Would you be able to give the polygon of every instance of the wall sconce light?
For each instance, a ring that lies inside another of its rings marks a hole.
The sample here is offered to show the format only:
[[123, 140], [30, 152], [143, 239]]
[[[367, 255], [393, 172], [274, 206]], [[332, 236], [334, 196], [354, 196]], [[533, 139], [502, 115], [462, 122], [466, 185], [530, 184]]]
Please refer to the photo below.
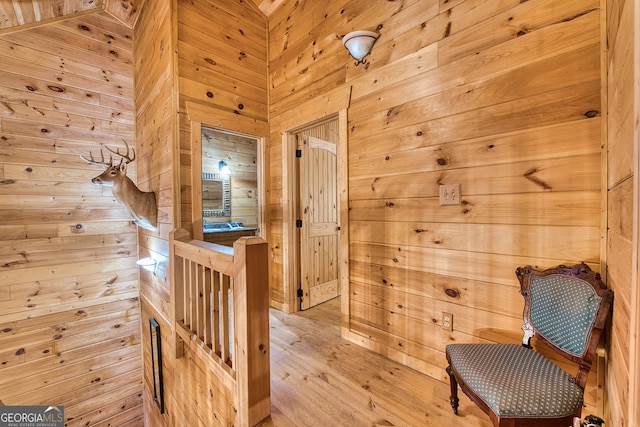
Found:
[[345, 47], [356, 61], [356, 66], [362, 63], [362, 64], [366, 62], [365, 57], [370, 54], [372, 47], [379, 37], [380, 35], [377, 33], [369, 31], [354, 31], [347, 34], [343, 37], [343, 43]]
[[157, 270], [158, 262], [154, 259], [151, 257], [147, 257], [137, 260], [136, 264], [141, 267], [147, 271], [151, 272], [155, 275]]
[[218, 165], [219, 170], [221, 174], [225, 174], [226, 175], [230, 174], [230, 170], [227, 164], [224, 160], [221, 160]]

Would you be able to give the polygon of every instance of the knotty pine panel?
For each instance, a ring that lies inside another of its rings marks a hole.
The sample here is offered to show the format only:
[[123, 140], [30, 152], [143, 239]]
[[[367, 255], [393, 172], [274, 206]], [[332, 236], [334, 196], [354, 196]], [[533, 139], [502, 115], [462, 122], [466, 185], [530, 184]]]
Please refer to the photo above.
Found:
[[140, 292], [142, 309], [141, 326], [142, 331], [144, 424], [158, 426], [171, 424], [162, 424], [176, 410], [171, 404], [173, 397], [172, 373], [173, 367], [171, 352], [163, 352], [163, 365], [166, 412], [161, 416], [153, 399], [152, 367], [149, 343], [149, 317], [153, 317], [161, 324], [161, 340], [163, 349], [172, 349], [173, 341], [167, 341], [171, 331], [165, 319], [170, 318], [170, 293], [168, 269], [163, 265], [169, 256], [169, 234], [176, 226], [173, 206], [175, 191], [175, 180], [173, 176], [174, 136], [173, 130], [177, 123], [173, 115], [174, 105], [173, 101], [177, 85], [173, 71], [174, 51], [172, 32], [172, 15], [169, 3], [161, 2], [145, 8], [141, 11], [136, 24], [134, 38], [136, 42], [134, 50], [136, 76], [140, 76], [135, 86], [136, 114], [136, 142], [139, 148], [139, 155], [144, 156], [146, 163], [139, 168], [141, 181], [156, 191], [158, 207], [158, 232], [143, 231], [139, 233], [139, 246], [140, 256], [151, 256], [160, 263], [155, 274], [140, 270]]
[[[323, 3], [316, 2], [307, 4], [288, 5], [284, 8], [279, 9], [276, 14], [269, 17], [269, 60], [276, 68], [272, 71], [284, 72], [287, 67], [283, 65], [290, 62], [300, 54], [300, 47], [294, 44], [305, 44], [305, 39], [315, 38], [319, 35], [325, 35], [329, 27], [334, 31], [338, 28], [339, 24], [345, 20], [345, 8], [346, 2], [327, 2]], [[352, 13], [357, 14], [366, 11], [366, 6], [359, 2], [356, 11], [352, 9]], [[307, 64], [301, 64], [303, 69], [312, 62], [306, 57]]]
[[[92, 14], [71, 20], [63, 20], [56, 27], [73, 34], [73, 37], [80, 37], [84, 38], [86, 43], [91, 41], [108, 48], [112, 48], [117, 51], [122, 49], [129, 53], [133, 52], [133, 40], [131, 36], [129, 28], [123, 26], [108, 14], [104, 13], [100, 14]], [[130, 57], [126, 57], [125, 61], [130, 61]], [[67, 36], [63, 36], [63, 39], [67, 40]], [[72, 42], [73, 46], [78, 44]]]
[[32, 238], [48, 238], [56, 236], [58, 227], [54, 224], [46, 224], [28, 225], [24, 224], [12, 225], [4, 225], [0, 225], [0, 239], [5, 240], [10, 240]]
[[[60, 61], [60, 57], [67, 58], [73, 63], [82, 63], [89, 67], [98, 67], [103, 70], [106, 75], [113, 73], [117, 73], [126, 75], [131, 73], [132, 58], [132, 53], [121, 49], [117, 51], [110, 52], [108, 47], [94, 42], [88, 44], [99, 51], [88, 51], [79, 46], [70, 45], [65, 39], [72, 36], [70, 33], [65, 33], [63, 29], [54, 30], [45, 28], [55, 24], [37, 27], [27, 32], [16, 32], [3, 35], [3, 39], [8, 42], [17, 44], [24, 47], [39, 50], [43, 43], [47, 45], [46, 54], [58, 56], [57, 62], [61, 65], [65, 64]], [[127, 61], [122, 61], [118, 52], [122, 52], [126, 57]], [[92, 77], [97, 80], [101, 78], [98, 74]], [[58, 68], [55, 73], [59, 72]]]
[[[96, 358], [88, 357], [89, 353], [83, 350], [77, 350], [78, 342], [73, 343], [89, 336], [91, 331], [95, 330], [97, 324], [82, 325], [81, 320], [58, 326], [54, 328], [49, 328], [49, 341], [52, 334], [56, 344], [49, 349], [58, 356], [38, 359], [28, 362], [17, 363], [11, 368], [7, 368], [6, 376], [0, 385], [5, 401], [25, 393], [29, 393], [42, 386], [64, 382], [68, 378], [78, 374], [74, 369], [85, 371], [85, 367], [70, 368], [68, 362], [72, 362], [72, 366], [81, 363], [90, 367], [86, 372], [105, 365], [95, 365], [95, 363], [104, 363], [104, 358]], [[104, 338], [106, 342], [112, 341], [110, 348], [101, 345], [102, 341], [95, 343], [95, 339], [89, 344], [83, 345], [90, 349], [95, 346], [95, 351], [108, 351], [112, 362], [119, 362], [134, 359], [140, 344], [138, 324], [140, 320], [139, 316], [127, 317], [128, 324], [122, 324], [122, 315], [114, 320], [102, 317], [100, 323], [115, 322], [110, 328], [117, 329], [123, 329], [118, 334], [127, 334], [131, 339], [115, 341], [110, 335], [104, 334]], [[18, 385], [12, 383], [12, 378], [23, 375], [23, 370], [28, 370], [30, 374], [22, 379]], [[77, 326], [82, 326], [90, 330], [73, 330]], [[31, 340], [38, 339], [37, 335], [26, 337]], [[139, 368], [139, 358], [136, 363], [130, 366]], [[20, 347], [24, 352], [30, 348]], [[73, 345], [77, 349], [67, 349]]]
[[607, 208], [608, 213], [607, 284], [616, 292], [611, 331], [608, 337], [608, 373], [606, 387], [607, 399], [605, 407], [607, 423], [622, 426], [631, 426], [640, 422], [639, 412], [636, 404], [638, 393], [638, 347], [632, 337], [638, 335], [637, 313], [631, 311], [637, 310], [638, 292], [636, 256], [638, 249], [637, 234], [632, 230], [637, 229], [638, 217], [633, 195], [638, 179], [638, 165], [632, 153], [637, 149], [637, 106], [638, 100], [637, 83], [634, 79], [634, 61], [629, 61], [638, 51], [637, 24], [632, 17], [638, 13], [638, 3], [626, 0], [606, 0], [607, 20], [606, 36], [609, 48], [606, 59], [607, 79], [607, 106], [608, 110], [607, 141], [608, 150], [606, 183], [608, 187]]
[[[469, 16], [467, 14], [457, 11], [449, 15], [440, 12], [437, 2], [414, 1], [406, 4], [395, 13], [391, 14], [385, 21], [384, 26], [387, 30], [384, 37], [376, 42], [376, 53], [375, 58], [371, 58], [372, 64], [379, 68], [410, 56], [425, 47], [427, 48], [442, 38], [444, 34], [451, 31], [451, 21], [459, 17]], [[505, 5], [506, 1], [488, 3], [475, 10], [483, 9], [484, 13], [492, 14], [497, 4]], [[359, 70], [352, 69], [347, 72], [350, 78], [352, 72], [358, 73]], [[479, 2], [466, 1], [471, 4]]]
[[609, 263], [607, 273], [610, 280], [610, 286], [616, 293], [616, 299], [631, 307], [633, 295], [633, 289], [628, 284], [632, 276], [633, 256], [633, 245], [631, 240], [617, 233], [616, 231], [611, 230], [608, 234], [608, 254], [612, 257], [616, 257], [617, 262]]
[[[608, 420], [613, 420], [621, 425], [634, 425], [628, 421], [628, 404], [631, 391], [630, 386], [631, 353], [629, 336], [632, 336], [634, 327], [628, 319], [631, 319], [631, 308], [627, 300], [623, 298], [618, 298], [615, 303], [610, 334], [608, 341], [608, 378], [606, 386]], [[622, 283], [617, 283], [616, 278], [608, 276], [608, 285], [615, 290], [626, 288], [628, 280], [624, 277]], [[629, 262], [628, 258], [621, 261]]]
[[[398, 241], [411, 246], [458, 250], [485, 253], [504, 254], [544, 258], [549, 253], [562, 254], [562, 258], [571, 261], [597, 261], [596, 255], [591, 248], [599, 243], [600, 236], [599, 227], [521, 225], [517, 227], [505, 224], [484, 224], [480, 227], [474, 224], [436, 222], [430, 223], [414, 222], [353, 221], [350, 224], [350, 238], [353, 242], [388, 243]], [[566, 240], [582, 239], [586, 244], [578, 247], [566, 247]], [[387, 230], [384, 234], [379, 231], [383, 226]]]
[[[489, 106], [527, 98], [565, 87], [580, 86], [599, 79], [600, 64], [599, 59], [599, 45], [595, 44], [563, 55], [562, 62], [556, 57], [534, 62], [478, 82], [474, 81], [449, 88], [444, 88], [436, 93], [417, 90], [409, 85], [401, 83], [395, 86], [392, 93], [383, 97], [375, 93], [363, 98], [350, 109], [350, 117], [355, 118], [380, 112], [398, 114], [398, 105], [430, 119], [462, 113], [466, 111], [483, 109]], [[425, 78], [429, 79], [429, 72], [426, 72]]]
[[633, 179], [630, 177], [609, 190], [608, 195], [608, 227], [610, 231], [619, 235], [631, 242], [633, 238]]
[[519, 131], [581, 120], [599, 120], [597, 115], [600, 110], [600, 80], [593, 80], [585, 84], [561, 88], [555, 91], [485, 107], [479, 110], [466, 111], [449, 116], [443, 115], [432, 120], [418, 111], [411, 110], [403, 105], [351, 120], [349, 126], [350, 141], [358, 150], [361, 143], [377, 148], [372, 140], [383, 141], [388, 137], [392, 138], [397, 130], [418, 136], [431, 144], [435, 144]]
[[[68, 78], [69, 86], [78, 87], [83, 87], [88, 90], [94, 91], [101, 88], [105, 88], [114, 93], [118, 94], [117, 88], [110, 85], [116, 85], [130, 92], [133, 87], [133, 80], [132, 75], [125, 72], [114, 72], [89, 63], [71, 60], [66, 60], [50, 53], [37, 50], [37, 48], [33, 48], [14, 43], [6, 39], [2, 43], [4, 52], [6, 48], [10, 49], [11, 57], [22, 59], [41, 71], [32, 75], [45, 80], [51, 80], [51, 87], [58, 87], [64, 78]], [[5, 62], [2, 66], [3, 72], [20, 74], [20, 69], [10, 62]], [[38, 66], [44, 63], [59, 63], [57, 74], [51, 74], [49, 68]]]
[[70, 427], [76, 426], [99, 425], [103, 419], [108, 417], [110, 423], [114, 425], [123, 426], [129, 425], [134, 426], [139, 425], [143, 425], [143, 416], [139, 413], [138, 408], [142, 404], [143, 398], [138, 384], [134, 383], [134, 386], [129, 386], [119, 390], [104, 394], [104, 399], [113, 400], [115, 404], [105, 409], [99, 404], [87, 404], [87, 402], [81, 402], [77, 405], [67, 406], [73, 410], [83, 411], [87, 414], [79, 419], [73, 419], [66, 425]]
[[[17, 135], [38, 135], [47, 134], [52, 139], [61, 139], [82, 142], [86, 142], [93, 141], [100, 138], [102, 143], [111, 147], [122, 144], [123, 138], [123, 134], [131, 147], [133, 140], [128, 132], [120, 135], [106, 133], [96, 128], [91, 119], [87, 120], [79, 126], [74, 128], [63, 124], [50, 124], [34, 121], [27, 121], [19, 119], [2, 118], [0, 121], [0, 131]], [[93, 166], [94, 170], [101, 171], [95, 167]], [[98, 147], [96, 153], [100, 148]]]
[[[565, 225], [583, 227], [600, 227], [597, 214], [600, 210], [600, 199], [599, 192], [582, 192], [558, 193], [548, 192], [528, 194], [505, 194], [497, 195], [465, 196], [462, 189], [464, 203], [460, 206], [452, 206], [440, 207], [438, 197], [423, 198], [383, 199], [356, 200], [351, 203], [350, 220], [363, 221], [367, 220], [396, 222], [401, 221], [472, 223], [481, 224], [499, 224], [553, 226]], [[577, 203], [582, 206], [580, 210], [569, 209]], [[595, 248], [591, 248], [594, 254], [598, 252]]]
[[608, 101], [609, 119], [608, 152], [609, 175], [607, 180], [609, 188], [613, 187], [634, 173], [633, 156], [633, 144], [628, 143], [634, 139], [635, 118], [633, 105], [634, 101], [634, 91], [628, 88], [634, 77], [634, 70], [633, 61], [624, 60], [633, 56], [634, 38], [629, 36], [633, 31], [633, 21], [630, 16], [622, 15], [620, 18], [617, 36], [621, 38], [614, 43], [614, 49], [609, 52], [608, 72], [609, 80]]
[[[301, 73], [306, 77], [302, 77], [305, 81], [304, 91], [296, 86], [292, 86], [285, 89], [286, 93], [291, 95], [284, 99], [279, 101], [273, 99], [270, 104], [270, 108], [271, 114], [280, 114], [298, 106], [304, 102], [314, 98], [324, 96], [326, 87], [342, 86], [345, 82], [344, 72], [340, 69], [336, 70], [324, 70], [317, 75], [313, 74], [306, 75], [306, 71]], [[274, 94], [270, 92], [270, 97]]]
[[[7, 86], [0, 87], [0, 93], [4, 98], [1, 111], [3, 117], [10, 117], [14, 114], [23, 114], [26, 118], [33, 117], [34, 112], [39, 114], [38, 120], [44, 119], [54, 116], [48, 113], [58, 110], [63, 110], [74, 116], [80, 116], [86, 112], [86, 104], [81, 101], [57, 99], [54, 106], [52, 99], [47, 94], [28, 91], [24, 91], [22, 87], [18, 85], [15, 89]], [[101, 105], [93, 104], [91, 108], [93, 117], [95, 118], [94, 123], [99, 124], [108, 121], [110, 126], [119, 125], [132, 125], [134, 122], [133, 113], [130, 108], [121, 108], [125, 104], [121, 101], [111, 106], [108, 98], [104, 98]], [[9, 80], [4, 84], [10, 84]], [[3, 74], [4, 77], [9, 74]]]
[[[537, 266], [559, 264], [565, 261], [560, 259], [522, 257], [511, 255], [504, 255], [458, 251], [443, 249], [423, 248], [389, 244], [378, 244], [352, 243], [350, 250], [350, 258], [359, 262], [369, 262], [375, 265], [402, 268], [410, 271], [429, 272], [437, 274], [498, 284], [519, 287], [513, 280], [513, 272], [516, 267], [530, 263]], [[473, 263], [473, 269], [469, 268], [470, 263]], [[513, 264], [514, 268], [504, 266]]]
[[[125, 41], [124, 43], [118, 43], [120, 34], [108, 35], [100, 40], [85, 36], [91, 30], [85, 30], [86, 25], [80, 17], [73, 20], [73, 31], [68, 31], [69, 27], [58, 24], [35, 27], [32, 31], [36, 35], [49, 40], [57, 45], [69, 50], [79, 50], [86, 51], [103, 59], [109, 58], [122, 64], [133, 65], [133, 50], [131, 44]], [[112, 19], [108, 14], [104, 14], [104, 19]], [[124, 26], [120, 27], [125, 31], [131, 31]], [[114, 43], [105, 43], [104, 40], [112, 40]], [[88, 62], [89, 56], [82, 59]]]
[[[198, 4], [192, 4], [188, 2], [182, 2], [178, 10], [179, 30], [179, 40], [191, 45], [197, 46], [202, 43], [201, 47], [206, 47], [203, 51], [217, 55], [226, 62], [233, 62], [239, 64], [245, 61], [261, 65], [253, 72], [263, 80], [265, 76], [257, 71], [263, 67], [267, 60], [265, 47], [266, 41], [264, 33], [265, 29], [264, 20], [260, 18], [256, 19], [257, 15], [246, 17], [234, 16], [219, 9], [235, 2], [205, 2]], [[210, 26], [212, 14], [218, 22], [224, 22], [226, 25]], [[215, 68], [216, 64], [209, 61], [209, 65]], [[218, 13], [211, 13], [211, 9], [216, 9]]]
[[207, 103], [216, 107], [222, 110], [258, 119], [266, 117], [267, 113], [267, 107], [265, 102], [257, 102], [240, 96], [236, 94], [217, 89], [209, 85], [181, 78], [180, 81], [182, 102], [194, 102]]
[[[186, 103], [202, 104], [207, 107], [263, 121], [268, 119], [267, 94], [266, 18], [254, 7], [247, 4], [233, 2], [209, 1], [200, 3], [180, 2], [178, 10], [178, 68], [180, 91], [181, 131], [180, 135], [181, 167], [182, 221], [184, 227], [190, 230], [192, 214], [191, 190], [191, 144], [190, 123], [186, 116]], [[247, 224], [255, 223], [257, 219], [245, 218]], [[217, 123], [214, 118], [211, 123], [201, 123], [205, 126]], [[235, 161], [235, 155], [228, 159]]]
[[533, 4], [511, 3], [513, 7], [502, 11], [496, 7], [495, 13], [490, 16], [483, 16], [474, 9], [469, 10], [468, 18], [480, 18], [476, 21], [468, 20], [463, 31], [456, 31], [453, 24], [451, 33], [440, 42], [439, 49], [440, 53], [439, 58], [440, 64], [451, 62], [459, 58], [471, 55], [488, 47], [498, 45], [510, 39], [523, 36], [559, 22], [566, 22], [589, 13], [598, 14], [600, 5], [598, 0], [583, 1], [579, 0], [571, 0], [558, 4], [556, 0], [540, 0]]
[[[363, 306], [359, 321], [372, 322], [374, 326], [378, 327], [377, 322], [371, 320], [381, 317], [389, 316], [397, 321], [386, 321], [387, 326], [392, 326], [399, 329], [405, 329], [405, 337], [417, 342], [425, 342], [437, 350], [439, 342], [435, 343], [428, 341], [428, 334], [438, 335], [436, 327], [442, 329], [440, 310], [459, 310], [459, 308], [451, 303], [444, 303], [435, 299], [422, 297], [417, 295], [408, 295], [402, 292], [397, 292], [386, 287], [366, 287], [361, 284], [354, 287], [351, 298], [354, 303]], [[502, 327], [506, 331], [517, 331], [521, 324], [521, 309], [519, 313], [517, 308], [522, 309], [523, 304], [520, 300], [511, 311], [515, 313], [498, 314], [482, 310], [486, 315], [467, 318], [463, 315], [457, 316], [455, 329], [456, 333], [473, 335], [477, 330], [481, 331], [493, 325], [496, 317], [500, 318]], [[409, 321], [422, 324], [424, 326], [414, 328], [401, 326], [403, 321]], [[505, 291], [522, 298], [516, 288], [505, 289]], [[352, 305], [355, 314], [360, 312]], [[375, 310], [367, 313], [374, 306]]]
[[216, 81], [230, 93], [235, 94], [241, 94], [244, 98], [264, 104], [267, 94], [266, 86], [262, 85], [261, 87], [255, 86], [240, 80], [234, 75], [229, 76], [219, 73], [210, 66], [206, 60], [195, 57], [193, 58], [185, 58], [184, 56], [179, 59], [180, 76], [187, 80], [196, 82], [201, 81]]
[[352, 178], [350, 182], [350, 195], [353, 200], [388, 198], [422, 197], [439, 196], [439, 184], [461, 183], [465, 195], [474, 195], [485, 194], [489, 187], [493, 194], [504, 194], [542, 192], [552, 190], [560, 192], [577, 191], [598, 191], [600, 186], [600, 153], [591, 156], [567, 158], [562, 159], [504, 164], [498, 168], [494, 165], [476, 167], [472, 178], [468, 178], [468, 170], [464, 168], [451, 169], [445, 178], [440, 171], [417, 173], [411, 173], [411, 165], [408, 171], [403, 171], [401, 162], [388, 162], [391, 175], [360, 179]]
[[[185, 345], [185, 353], [182, 358], [176, 359], [169, 353], [164, 353], [163, 362], [163, 373], [165, 392], [165, 413], [161, 416], [152, 399], [153, 385], [151, 370], [145, 369], [144, 377], [145, 387], [145, 415], [149, 424], [154, 426], [171, 425], [208, 426], [232, 424], [236, 418], [233, 412], [233, 398], [228, 390], [224, 390], [223, 385], [211, 378], [211, 370], [207, 369], [199, 357]], [[143, 318], [146, 322], [149, 317], [153, 317], [159, 322], [163, 348], [171, 348], [172, 339], [169, 325], [155, 310], [150, 302], [142, 298]], [[150, 350], [148, 345], [143, 345], [144, 360], [150, 360]], [[143, 328], [142, 336], [144, 344], [148, 342], [148, 328]], [[187, 396], [199, 397], [197, 403], [187, 398]]]
[[[168, 256], [168, 233], [173, 227], [173, 179], [171, 175], [173, 148], [172, 130], [174, 121], [171, 115], [172, 106], [172, 68], [171, 21], [170, 8], [167, 3], [150, 8], [144, 8], [141, 12], [135, 30], [134, 38], [135, 75], [141, 77], [137, 80], [135, 89], [136, 113], [136, 143], [138, 147], [138, 156], [145, 160], [139, 166], [140, 183], [143, 188], [155, 191], [158, 208], [158, 232], [140, 231], [138, 242], [141, 256], [153, 255], [159, 262]], [[158, 296], [157, 303], [162, 310], [163, 315], [168, 317], [169, 285], [165, 270], [159, 269], [163, 276], [141, 274], [141, 295], [154, 294]], [[144, 360], [145, 369], [150, 369], [150, 360]], [[154, 244], [154, 239], [165, 241], [162, 245]], [[153, 251], [160, 247], [165, 251]], [[146, 321], [141, 327], [148, 328]]]
[[[0, 129], [2, 158], [0, 257], [0, 361], [0, 392], [6, 405], [65, 405], [67, 422], [80, 423], [86, 418], [97, 424], [106, 422], [121, 410], [123, 399], [131, 399], [123, 424], [142, 415], [142, 402], [130, 397], [142, 394], [142, 383], [134, 377], [141, 370], [139, 289], [137, 269], [137, 232], [128, 214], [113, 198], [111, 192], [91, 183], [91, 178], [102, 172], [102, 168], [89, 165], [79, 158], [79, 154], [97, 153], [103, 144], [118, 147], [124, 146], [123, 140], [133, 145], [133, 79], [131, 30], [107, 15], [99, 12], [0, 35], [1, 79]], [[129, 175], [136, 180], [136, 163], [130, 165]], [[117, 381], [128, 377], [126, 388]]]
[[[550, 126], [462, 140], [433, 145], [428, 145], [423, 135], [412, 135], [402, 131], [386, 140], [386, 144], [374, 147], [366, 144], [361, 144], [350, 152], [350, 170], [354, 179], [361, 179], [365, 177], [378, 177], [395, 174], [399, 172], [412, 172], [441, 171], [453, 165], [457, 168], [469, 168], [492, 164], [498, 167], [509, 163], [562, 158], [566, 161], [573, 156], [596, 155], [600, 153], [600, 149], [588, 141], [600, 134], [601, 120], [581, 120], [576, 122], [563, 123]], [[393, 151], [393, 156], [387, 155]], [[572, 134], [567, 135], [570, 129]]]
[[[522, 297], [518, 293], [514, 293], [512, 285], [504, 285], [501, 292], [493, 293], [491, 284], [480, 281], [442, 275], [430, 272], [416, 271], [408, 271], [402, 267], [380, 265], [364, 262], [352, 261], [351, 277], [353, 285], [352, 291], [360, 293], [360, 289], [366, 292], [390, 293], [400, 298], [410, 298], [414, 295], [441, 301], [466, 307], [471, 307], [494, 312], [504, 312], [509, 315], [516, 316], [521, 310], [523, 303]], [[439, 316], [434, 322], [440, 322]], [[427, 282], [431, 286], [423, 286]]]
[[[450, 2], [423, 0], [395, 2], [349, 0], [338, 3], [308, 5], [285, 2], [269, 16], [270, 120], [274, 123], [301, 102], [349, 85], [353, 89], [348, 113], [350, 278], [362, 299], [352, 296], [350, 311], [351, 339], [443, 379], [445, 337], [419, 333], [418, 323], [437, 324], [443, 311], [454, 312], [454, 333], [459, 341], [472, 334], [473, 319], [482, 317], [484, 330], [512, 330], [518, 336], [522, 304], [514, 268], [529, 264], [541, 267], [586, 260], [594, 269], [599, 270], [603, 227], [601, 223], [602, 130], [600, 4], [596, 2], [545, 0], [486, 2], [475, 0]], [[281, 136], [273, 128], [271, 142], [270, 244], [272, 248], [271, 297], [280, 299], [282, 270], [283, 200], [289, 197], [283, 184]], [[381, 35], [365, 65], [355, 66], [339, 40], [346, 32], [357, 29], [377, 30]], [[438, 184], [462, 183], [462, 206], [439, 206]], [[397, 307], [417, 295], [425, 298], [423, 310], [410, 315]], [[391, 312], [395, 302], [394, 329], [390, 331], [380, 306]], [[499, 333], [489, 333], [483, 340], [498, 341]], [[462, 331], [457, 330], [455, 318], [460, 318]], [[372, 17], [365, 10], [376, 10]]]
[[[419, 78], [424, 82], [418, 86], [413, 86], [414, 91], [427, 95], [436, 93], [445, 88], [454, 87], [461, 82], [466, 83], [486, 79], [498, 74], [503, 74], [532, 62], [531, 51], [536, 50], [535, 61], [545, 60], [551, 57], [583, 47], [599, 43], [599, 35], [594, 31], [584, 31], [585, 28], [597, 28], [599, 24], [599, 13], [589, 13], [561, 25], [542, 28], [522, 38], [513, 38], [499, 45], [495, 45], [478, 52], [474, 55], [461, 58], [452, 63], [437, 65], [438, 44], [429, 44], [408, 54], [381, 68], [371, 66], [367, 69], [360, 67], [350, 67], [346, 72], [353, 85], [353, 96], [357, 98], [378, 91], [381, 85], [390, 86], [404, 81], [404, 85], [409, 84], [417, 74], [428, 72]], [[378, 55], [378, 41], [371, 60], [372, 65]], [[386, 96], [395, 96], [394, 91]], [[544, 43], [545, 49], [539, 48]]]

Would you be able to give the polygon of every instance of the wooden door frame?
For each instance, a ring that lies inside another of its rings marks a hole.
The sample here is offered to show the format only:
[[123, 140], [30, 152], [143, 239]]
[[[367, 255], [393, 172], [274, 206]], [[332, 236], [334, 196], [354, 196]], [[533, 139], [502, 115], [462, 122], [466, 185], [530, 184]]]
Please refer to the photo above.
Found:
[[630, 366], [628, 421], [629, 425], [640, 422], [640, 405], [632, 403], [640, 401], [640, 64], [640, 42], [637, 38], [640, 34], [640, 0], [633, 0], [634, 18], [632, 33], [635, 35], [632, 47], [635, 67], [633, 82], [634, 92], [633, 97], [634, 131], [633, 135], [634, 139], [633, 144], [634, 169], [633, 184], [634, 191], [633, 210], [633, 237], [632, 246], [633, 268], [632, 266], [630, 333], [631, 340], [629, 354]]
[[348, 319], [349, 306], [348, 302], [349, 282], [349, 232], [348, 209], [348, 147], [347, 114], [351, 93], [351, 87], [337, 89], [317, 98], [306, 102], [284, 113], [274, 125], [279, 131], [282, 137], [282, 179], [283, 197], [282, 201], [283, 215], [283, 267], [284, 303], [281, 309], [289, 314], [300, 310], [297, 293], [299, 285], [299, 258], [298, 254], [299, 240], [296, 226], [297, 212], [297, 180], [295, 149], [295, 134], [300, 131], [332, 119], [338, 118], [339, 138], [337, 150], [337, 177], [340, 230], [339, 234], [338, 253], [339, 284], [341, 292], [341, 309], [343, 327]]
[[266, 185], [267, 181], [266, 170], [266, 150], [268, 135], [268, 122], [260, 121], [225, 112], [214, 107], [209, 107], [198, 104], [187, 102], [187, 116], [190, 123], [191, 145], [192, 210], [191, 208], [192, 238], [203, 241], [202, 194], [202, 128], [204, 127], [218, 131], [243, 136], [257, 141], [257, 170], [258, 214], [258, 235], [266, 240], [268, 222], [264, 208], [267, 196]]

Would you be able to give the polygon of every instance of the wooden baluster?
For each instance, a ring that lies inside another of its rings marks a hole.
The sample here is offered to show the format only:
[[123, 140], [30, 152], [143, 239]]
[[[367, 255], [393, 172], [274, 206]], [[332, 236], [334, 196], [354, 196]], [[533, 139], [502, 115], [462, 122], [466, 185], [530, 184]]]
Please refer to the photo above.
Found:
[[197, 262], [191, 260], [190, 265], [189, 290], [189, 304], [190, 320], [189, 327], [192, 333], [194, 333], [196, 324], [197, 314], [197, 289], [196, 285], [197, 281]]
[[211, 301], [212, 296], [211, 293], [212, 272], [210, 268], [204, 268], [203, 271], [203, 295], [204, 293], [203, 302], [204, 321], [203, 338], [204, 346], [207, 347], [212, 348], [212, 324]]
[[213, 323], [212, 329], [213, 337], [214, 353], [221, 357], [222, 357], [222, 353], [220, 335], [220, 285], [221, 281], [220, 279], [221, 273], [214, 270], [213, 274], [212, 295], [213, 313], [212, 317]]
[[170, 264], [171, 271], [170, 292], [174, 302], [171, 306], [171, 317], [173, 332], [172, 349], [176, 358], [181, 358], [183, 355], [183, 343], [176, 330], [180, 323], [185, 324], [186, 309], [185, 296], [186, 291], [185, 287], [186, 271], [186, 260], [181, 256], [176, 254], [176, 242], [188, 241], [190, 237], [189, 233], [183, 229], [178, 229], [171, 232], [169, 236], [170, 242], [171, 263]]
[[228, 291], [226, 295], [229, 307], [227, 316], [228, 322], [228, 332], [227, 339], [229, 351], [230, 352], [228, 364], [230, 367], [235, 368], [236, 365], [234, 357], [235, 353], [234, 348], [234, 337], [235, 333], [234, 329], [235, 327], [234, 316], [235, 316], [233, 303], [234, 301], [233, 297], [234, 289], [234, 277], [228, 276], [229, 283], [228, 287]]
[[196, 308], [196, 327], [195, 329], [196, 335], [200, 340], [204, 342], [204, 325], [205, 321], [204, 300], [205, 291], [204, 290], [204, 273], [205, 267], [200, 264], [197, 265], [196, 288], [196, 299], [197, 303]]
[[230, 321], [229, 316], [230, 311], [229, 304], [229, 292], [230, 278], [226, 275], [222, 275], [222, 281], [220, 291], [220, 299], [221, 329], [220, 333], [221, 339], [221, 353], [222, 361], [233, 367], [231, 363], [231, 342], [229, 338]]

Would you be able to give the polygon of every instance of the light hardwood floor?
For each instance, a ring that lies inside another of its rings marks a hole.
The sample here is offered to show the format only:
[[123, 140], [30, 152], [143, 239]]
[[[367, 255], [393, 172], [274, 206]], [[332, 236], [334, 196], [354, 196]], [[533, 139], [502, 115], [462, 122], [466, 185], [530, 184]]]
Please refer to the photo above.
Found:
[[454, 415], [449, 404], [449, 386], [409, 368], [340, 338], [339, 315], [339, 297], [314, 308], [291, 316], [272, 309], [270, 314], [271, 330], [271, 390], [272, 416], [261, 427], [288, 427], [319, 426], [323, 427], [358, 426], [446, 426], [491, 427], [490, 419], [474, 405], [460, 392], [461, 404], [458, 417]]

